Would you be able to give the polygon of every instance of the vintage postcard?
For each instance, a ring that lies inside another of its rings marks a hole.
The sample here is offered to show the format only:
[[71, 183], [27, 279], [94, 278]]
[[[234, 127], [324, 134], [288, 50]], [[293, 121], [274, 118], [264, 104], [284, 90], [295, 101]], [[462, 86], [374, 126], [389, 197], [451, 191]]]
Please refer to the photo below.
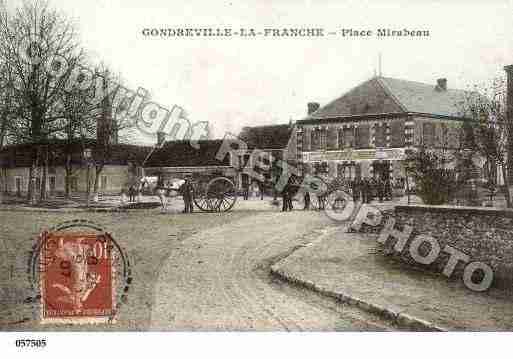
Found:
[[57, 332], [161, 332], [164, 337], [175, 332], [390, 332], [512, 332], [513, 324], [513, 6], [511, 1], [413, 1], [287, 0], [265, 1], [124, 1], [0, 0], [0, 331], [6, 333], [31, 332], [10, 343], [19, 350], [49, 350], [48, 335]]

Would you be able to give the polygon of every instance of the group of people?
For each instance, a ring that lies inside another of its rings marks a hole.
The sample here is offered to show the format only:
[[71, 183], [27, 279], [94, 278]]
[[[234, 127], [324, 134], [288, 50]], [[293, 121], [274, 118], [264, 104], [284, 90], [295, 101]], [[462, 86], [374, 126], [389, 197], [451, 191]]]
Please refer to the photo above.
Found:
[[364, 203], [370, 203], [373, 199], [378, 198], [381, 203], [384, 200], [392, 200], [393, 197], [392, 186], [391, 182], [389, 178], [384, 178], [380, 177], [376, 178], [369, 178], [365, 177], [362, 179], [354, 179], [351, 183], [351, 185], [353, 200], [356, 201], [360, 200]]
[[351, 181], [351, 185], [353, 200], [356, 201], [360, 200], [364, 203], [369, 203], [376, 198], [381, 202], [384, 200], [393, 200], [393, 188], [404, 188], [404, 179], [400, 178], [393, 180], [387, 177], [369, 178], [365, 177], [362, 179], [355, 179]]
[[122, 201], [126, 201], [126, 197], [124, 196], [128, 196], [128, 202], [132, 203], [138, 201], [137, 196], [142, 192], [144, 184], [131, 184], [128, 188], [124, 187], [121, 191]]
[[[184, 181], [180, 186], [177, 191], [181, 194], [184, 202], [184, 209], [181, 213], [193, 213], [194, 210], [193, 197], [194, 188], [190, 177], [186, 177]], [[165, 211], [167, 206], [167, 200], [166, 198], [171, 190], [177, 190], [172, 188], [172, 184], [169, 182], [165, 183], [163, 179], [159, 178], [155, 190], [161, 202], [162, 206], [162, 210]]]
[[264, 198], [265, 187], [263, 182], [258, 181], [254, 183], [251, 186], [248, 181], [244, 181], [242, 184], [243, 194], [243, 198], [244, 200], [248, 200], [250, 192], [252, 191], [256, 195], [258, 189], [258, 194], [261, 200], [265, 199]]
[[[365, 176], [363, 179], [355, 178], [348, 183], [351, 189], [353, 200], [368, 203], [377, 198], [380, 202], [393, 199], [393, 188], [404, 187], [404, 180], [400, 178], [394, 181], [386, 177], [369, 178]], [[291, 177], [282, 189], [281, 193], [282, 199], [282, 211], [293, 211], [293, 199], [300, 187], [300, 181]], [[194, 188], [191, 180], [188, 176], [178, 190], [182, 196], [184, 203], [184, 208], [183, 213], [191, 213], [194, 211], [193, 196]], [[316, 209], [321, 210], [325, 209], [327, 198], [327, 193], [316, 193], [318, 207], [317, 205]], [[163, 181], [157, 184], [157, 191], [165, 209], [165, 198], [167, 189]], [[312, 194], [304, 190], [303, 195], [304, 205], [303, 210], [309, 210], [312, 205]], [[249, 184], [243, 184], [243, 198], [248, 200]], [[129, 190], [130, 201], [135, 201], [136, 192], [131, 186]], [[263, 199], [264, 189], [263, 184], [258, 183], [261, 199]]]
[[129, 202], [134, 202], [136, 201], [136, 197], [139, 191], [138, 190], [135, 185], [131, 185], [128, 189], [128, 192]]
[[[393, 200], [393, 188], [404, 188], [404, 178], [398, 178], [393, 180], [388, 177], [381, 177], [371, 178], [366, 177], [362, 178], [356, 178], [348, 182], [344, 180], [343, 183], [351, 188], [352, 196], [354, 201], [361, 201], [364, 203], [369, 203], [376, 198], [381, 202], [385, 200]], [[293, 181], [289, 181], [285, 186], [282, 191], [283, 204], [282, 211], [289, 211], [293, 209], [292, 200], [296, 193], [299, 187]], [[316, 193], [317, 205], [316, 209], [321, 210], [325, 209], [327, 201], [327, 193]], [[312, 205], [312, 193], [305, 191], [303, 194], [304, 210], [309, 210]]]

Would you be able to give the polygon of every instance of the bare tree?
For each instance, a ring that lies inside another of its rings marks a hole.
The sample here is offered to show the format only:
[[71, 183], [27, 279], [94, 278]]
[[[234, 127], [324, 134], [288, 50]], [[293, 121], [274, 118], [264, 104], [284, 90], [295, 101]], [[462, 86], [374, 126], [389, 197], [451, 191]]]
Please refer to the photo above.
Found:
[[505, 80], [501, 78], [495, 78], [490, 85], [475, 86], [474, 91], [469, 93], [463, 104], [463, 112], [469, 119], [469, 124], [472, 129], [473, 139], [472, 143], [477, 152], [486, 159], [490, 174], [495, 171], [491, 180], [495, 178], [497, 166], [500, 170], [504, 184], [503, 191], [508, 208], [512, 207], [509, 189], [509, 181], [508, 168], [507, 163], [508, 135], [508, 123], [506, 117], [506, 91]]
[[[12, 119], [11, 109], [12, 97], [13, 93], [12, 88], [12, 74], [9, 67], [2, 64], [0, 64], [0, 102], [0, 151], [6, 143], [7, 136], [7, 130]], [[3, 196], [3, 192], [7, 190], [7, 180], [5, 164], [1, 163], [0, 186], [0, 196]]]
[[133, 131], [127, 131], [135, 129], [135, 124], [132, 119], [126, 117], [126, 111], [131, 102], [130, 96], [126, 97], [125, 89], [121, 84], [121, 75], [112, 76], [112, 71], [106, 66], [102, 64], [96, 70], [97, 76], [101, 77], [102, 85], [102, 92], [100, 100], [95, 109], [96, 141], [95, 149], [93, 154], [94, 158], [94, 169], [93, 192], [94, 200], [97, 201], [100, 188], [100, 184], [101, 176], [106, 166], [113, 157], [114, 150], [117, 144], [131, 140], [131, 136], [133, 136]]
[[12, 76], [9, 86], [11, 103], [9, 111], [13, 119], [8, 125], [6, 132], [13, 143], [33, 143], [29, 175], [28, 198], [30, 202], [35, 202], [35, 181], [40, 160], [47, 158], [48, 140], [61, 131], [63, 114], [61, 105], [67, 80], [72, 71], [80, 62], [84, 54], [78, 43], [76, 33], [72, 24], [66, 18], [50, 8], [45, 1], [31, 3], [27, 2], [10, 13], [5, 6], [0, 5], [0, 63], [9, 70]]
[[62, 121], [62, 131], [65, 143], [62, 155], [64, 157], [65, 181], [65, 197], [69, 199], [71, 190], [71, 179], [79, 168], [83, 166], [79, 165], [74, 166], [73, 159], [73, 155], [77, 153], [78, 149], [81, 154], [86, 147], [89, 140], [95, 132], [95, 124], [94, 111], [87, 99], [88, 94], [78, 89], [73, 90], [65, 93], [63, 97], [63, 109], [64, 117]]

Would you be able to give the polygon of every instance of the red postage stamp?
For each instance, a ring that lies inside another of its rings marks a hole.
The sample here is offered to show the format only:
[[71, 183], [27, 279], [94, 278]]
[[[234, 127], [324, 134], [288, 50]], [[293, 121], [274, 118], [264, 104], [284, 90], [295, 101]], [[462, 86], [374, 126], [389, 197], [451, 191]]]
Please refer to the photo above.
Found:
[[112, 320], [115, 309], [115, 268], [113, 264], [111, 239], [109, 235], [104, 233], [97, 234], [74, 232], [55, 232], [43, 234], [40, 261], [41, 317], [43, 323], [100, 323]]

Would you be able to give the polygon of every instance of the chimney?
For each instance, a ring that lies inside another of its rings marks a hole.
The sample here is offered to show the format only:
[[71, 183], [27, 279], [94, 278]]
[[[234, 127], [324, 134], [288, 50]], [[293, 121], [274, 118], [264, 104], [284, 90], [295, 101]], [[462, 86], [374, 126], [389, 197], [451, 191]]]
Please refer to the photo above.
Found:
[[511, 184], [513, 180], [513, 65], [508, 65], [504, 67], [507, 79], [506, 98], [506, 117], [507, 143], [507, 168], [509, 183]]
[[447, 79], [445, 78], [439, 78], [438, 80], [437, 78], [437, 83], [436, 90], [439, 91], [447, 91]]
[[157, 133], [157, 146], [162, 146], [164, 144], [166, 135], [165, 132], [160, 131], [158, 132]]
[[316, 102], [309, 102], [307, 105], [308, 109], [307, 110], [307, 114], [310, 115], [316, 111], [320, 108], [320, 104]]

